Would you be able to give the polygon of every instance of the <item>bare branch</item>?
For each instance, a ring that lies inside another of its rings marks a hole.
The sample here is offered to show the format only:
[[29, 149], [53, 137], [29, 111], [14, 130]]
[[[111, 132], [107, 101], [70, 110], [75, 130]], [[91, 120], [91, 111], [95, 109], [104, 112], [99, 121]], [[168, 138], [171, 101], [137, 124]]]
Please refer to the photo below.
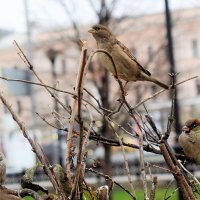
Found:
[[[83, 159], [83, 144], [84, 140], [83, 135], [83, 128], [82, 109], [82, 94], [84, 81], [87, 69], [86, 66], [86, 60], [87, 52], [86, 43], [85, 43], [82, 48], [81, 60], [80, 61], [80, 66], [78, 74], [77, 85], [76, 83], [75, 91], [77, 94], [78, 117], [79, 129], [80, 133], [79, 142], [79, 147], [77, 165], [77, 170], [72, 189], [71, 193], [71, 197], [73, 200], [74, 196], [74, 195], [81, 199], [82, 199], [82, 191], [83, 175], [82, 171]], [[74, 125], [73, 123], [71, 128], [70, 126], [70, 129], [73, 129], [73, 125]], [[68, 138], [71, 139], [73, 138]]]
[[64, 128], [58, 127], [54, 125], [47, 121], [45, 117], [41, 116], [38, 112], [35, 113], [48, 125], [56, 129], [57, 130], [68, 131]]
[[145, 168], [144, 159], [143, 144], [143, 133], [139, 133], [139, 146], [140, 162], [140, 170], [142, 175], [142, 179], [144, 192], [144, 198], [145, 200], [149, 200], [147, 186], [147, 182]]
[[170, 170], [173, 171], [173, 175], [176, 180], [179, 184], [182, 192], [183, 194], [184, 200], [188, 200], [189, 199], [194, 200], [196, 199], [194, 195], [192, 190], [188, 184], [181, 170], [177, 164], [179, 163], [174, 163], [171, 157], [171, 153], [166, 145], [167, 144], [161, 143], [160, 148], [161, 151]]
[[150, 200], [155, 200], [155, 195], [158, 181], [157, 180], [157, 176], [154, 176], [153, 178], [151, 191], [150, 196]]
[[39, 76], [34, 69], [33, 65], [30, 62], [22, 50], [19, 46], [17, 42], [15, 41], [14, 40], [14, 45], [16, 46], [19, 51], [18, 54], [25, 64], [28, 65], [29, 68], [33, 73], [39, 81], [42, 85], [43, 84], [45, 89], [51, 94], [52, 98], [54, 98], [63, 108], [65, 110], [70, 113], [70, 111], [60, 100], [55, 94], [54, 96], [54, 93], [47, 87], [46, 86], [42, 80]]
[[[167, 90], [164, 89], [161, 89], [161, 90], [150, 96], [144, 99], [133, 107], [135, 109], [147, 101], [155, 97], [156, 96], [157, 96], [163, 92]], [[192, 77], [191, 77], [182, 81], [179, 82], [174, 85], [177, 86], [184, 83], [193, 79], [198, 78], [198, 76], [194, 76]]]
[[62, 200], [65, 200], [64, 192], [62, 191], [56, 178], [50, 169], [52, 167], [46, 163], [45, 158], [43, 154], [34, 142], [30, 136], [23, 123], [21, 122], [20, 121], [16, 114], [15, 114], [13, 110], [4, 97], [0, 93], [0, 98], [2, 102], [6, 107], [8, 109], [14, 120], [18, 125], [22, 132], [24, 137], [27, 139], [31, 146], [33, 151], [35, 152], [37, 156], [40, 161], [44, 166], [45, 170], [51, 181], [55, 189], [57, 194], [59, 195]]
[[104, 175], [104, 174], [97, 171], [91, 168], [86, 168], [86, 170], [99, 175], [103, 177], [108, 180], [109, 180], [114, 183], [125, 191], [135, 200], [136, 200], [136, 197], [134, 196], [126, 189], [120, 184], [112, 179], [112, 178], [107, 175]]

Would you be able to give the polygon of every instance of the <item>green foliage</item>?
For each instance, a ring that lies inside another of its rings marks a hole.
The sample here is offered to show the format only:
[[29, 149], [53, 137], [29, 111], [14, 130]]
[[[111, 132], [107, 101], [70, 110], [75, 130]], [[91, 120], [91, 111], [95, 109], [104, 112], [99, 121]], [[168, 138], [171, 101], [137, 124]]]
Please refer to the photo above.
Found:
[[86, 191], [88, 190], [83, 190], [83, 199], [85, 200], [89, 200], [93, 199], [94, 200], [98, 200], [97, 196], [97, 192], [93, 190], [90, 190], [90, 192]]
[[[120, 200], [124, 199], [128, 200], [132, 200], [132, 198], [129, 194], [122, 190], [116, 190], [115, 192], [114, 190], [113, 196], [113, 200]], [[158, 188], [156, 191], [156, 200], [163, 200], [164, 195], [166, 190], [165, 188]], [[137, 189], [136, 192], [137, 200], [143, 200], [144, 198], [144, 193], [141, 189]], [[175, 194], [168, 199], [170, 200], [178, 200], [178, 192], [175, 192]], [[174, 188], [170, 188], [168, 192], [166, 197], [170, 196], [174, 190]]]
[[27, 196], [21, 199], [25, 200], [34, 200], [31, 196]]

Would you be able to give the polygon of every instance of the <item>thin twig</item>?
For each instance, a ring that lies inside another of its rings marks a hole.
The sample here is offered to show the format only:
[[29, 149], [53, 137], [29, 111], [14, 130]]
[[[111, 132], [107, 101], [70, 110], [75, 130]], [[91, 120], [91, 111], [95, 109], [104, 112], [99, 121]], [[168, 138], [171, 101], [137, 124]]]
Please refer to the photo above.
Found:
[[109, 124], [116, 136], [119, 142], [123, 156], [124, 160], [125, 167], [126, 173], [128, 177], [129, 184], [131, 188], [133, 195], [134, 196], [136, 197], [136, 195], [132, 180], [129, 167], [128, 162], [128, 161], [125, 151], [122, 141], [122, 140], [119, 136], [118, 134], [111, 125], [112, 124]]
[[134, 196], [126, 189], [119, 183], [115, 181], [110, 177], [109, 176], [95, 170], [91, 168], [86, 168], [86, 170], [101, 176], [105, 178], [107, 180], [111, 181], [112, 182], [121, 188], [125, 191], [135, 200], [136, 200], [136, 197]]
[[[144, 103], [149, 100], [155, 97], [156, 96], [157, 96], [163, 92], [168, 90], [164, 89], [161, 89], [161, 90], [150, 96], [144, 99], [133, 107], [134, 109], [137, 108]], [[192, 76], [194, 77], [189, 77], [189, 78], [179, 82], [175, 84], [175, 86], [179, 86], [179, 85], [184, 83], [193, 79], [198, 78], [198, 76]]]
[[[77, 98], [77, 95], [73, 92], [71, 92], [64, 90], [53, 87], [46, 84], [38, 83], [26, 80], [18, 79], [13, 79], [5, 77], [1, 77], [0, 75], [0, 79], [2, 79], [6, 81], [20, 82], [24, 83], [31, 84], [38, 86], [46, 87], [48, 88], [56, 91], [59, 92], [71, 95], [73, 98]], [[84, 89], [90, 96], [94, 98], [98, 105], [99, 109], [103, 110], [107, 112], [111, 113], [111, 115], [116, 111], [113, 111], [102, 107], [98, 99], [96, 99], [85, 87]], [[103, 115], [104, 114], [100, 112], [95, 106], [96, 105], [94, 105], [86, 99], [83, 98], [82, 100], [92, 106], [98, 113]]]
[[112, 113], [113, 111], [103, 107], [102, 106], [100, 103], [99, 99], [96, 98], [90, 91], [85, 88], [83, 90], [87, 92], [87, 94], [91, 96], [96, 102], [99, 108], [100, 109], [107, 112]]
[[172, 123], [173, 123], [174, 110], [175, 106], [176, 92], [175, 82], [176, 76], [178, 74], [172, 74], [174, 73], [170, 74], [172, 80], [171, 95], [172, 95], [171, 100], [172, 98], [171, 103], [171, 109], [170, 114], [168, 118], [167, 129], [166, 133], [165, 133], [163, 138], [161, 138], [166, 140], [168, 139], [171, 132]]
[[74, 94], [75, 93], [67, 91], [60, 89], [56, 88], [52, 86], [50, 86], [46, 84], [39, 83], [26, 80], [20, 79], [13, 79], [6, 77], [4, 77], [0, 76], [0, 79], [2, 79], [6, 81], [16, 82], [27, 83], [25, 84], [30, 84], [38, 86], [46, 87], [55, 91], [63, 93], [72, 95], [73, 96]]
[[34, 69], [33, 65], [30, 62], [22, 50], [19, 46], [17, 42], [14, 39], [14, 42], [13, 42], [15, 46], [16, 46], [19, 51], [18, 54], [22, 60], [27, 66], [28, 64], [29, 69], [32, 71], [35, 76], [39, 81], [42, 85], [43, 83], [44, 88], [49, 92], [53, 99], [54, 98], [63, 108], [63, 109], [70, 113], [69, 107], [68, 109], [64, 104], [64, 103], [61, 102], [59, 98], [55, 95], [54, 94], [49, 88], [50, 87], [47, 87], [37, 73]]
[[150, 163], [147, 163], [147, 168], [149, 169], [149, 173], [151, 182], [151, 187], [150, 196], [150, 200], [155, 200], [155, 197], [158, 180], [157, 182], [157, 176], [153, 176], [151, 172], [151, 167]]
[[[91, 134], [90, 137], [90, 139], [95, 140], [95, 141], [104, 143], [109, 145], [116, 146], [120, 146], [120, 144], [118, 140], [116, 140], [104, 137], [100, 135], [95, 135]], [[151, 152], [156, 154], [160, 154], [162, 153], [158, 150], [149, 145], [145, 145], [144, 143], [144, 147], [143, 147], [146, 152]], [[125, 146], [136, 149], [139, 149], [139, 145], [128, 143], [127, 143], [123, 141], [122, 142], [123, 146]]]
[[28, 131], [27, 131], [25, 126], [24, 125], [19, 119], [11, 107], [6, 100], [2, 95], [0, 92], [0, 98], [2, 102], [6, 107], [8, 109], [14, 120], [18, 125], [22, 132], [24, 137], [27, 139], [32, 148], [32, 149], [36, 154], [41, 163], [44, 165], [45, 170], [51, 181], [55, 189], [57, 194], [59, 195], [62, 200], [65, 200], [65, 196], [63, 192], [61, 191], [61, 187], [60, 187], [58, 182], [56, 178], [52, 173], [50, 169], [50, 166], [45, 162], [45, 158], [44, 157], [41, 153], [41, 152], [37, 147], [33, 140], [32, 139], [29, 135]]
[[87, 107], [86, 105], [87, 110], [88, 109], [90, 117], [90, 121], [91, 121], [87, 132], [86, 132], [84, 141], [82, 149], [84, 156], [86, 153], [86, 147], [89, 141], [90, 136], [92, 131], [92, 128], [95, 123], [94, 119], [93, 118], [92, 114]]
[[167, 195], [167, 193], [170, 187], [174, 181], [174, 179], [170, 180], [170, 181], [167, 185], [163, 198], [163, 200], [165, 200]]
[[169, 196], [164, 199], [165, 200], [167, 200], [171, 198], [179, 189], [180, 188], [177, 188], [173, 191], [172, 192]]
[[189, 171], [183, 166], [180, 160], [178, 160], [182, 168], [185, 172], [189, 174], [189, 175], [194, 181], [195, 182], [200, 186], [200, 183], [196, 177]]
[[155, 197], [158, 180], [157, 182], [157, 176], [153, 176], [152, 186], [150, 196], [150, 200], [155, 200]]
[[139, 136], [139, 146], [140, 162], [140, 170], [142, 175], [142, 179], [144, 192], [144, 198], [145, 200], [149, 200], [147, 186], [147, 182], [145, 168], [144, 159], [143, 144], [143, 133], [140, 133]]
[[57, 130], [68, 131], [64, 128], [58, 127], [54, 125], [47, 121], [45, 117], [41, 116], [38, 112], [35, 112], [46, 124], [56, 129]]
[[175, 173], [167, 168], [163, 167], [153, 164], [151, 164], [152, 167], [157, 168], [170, 173]]

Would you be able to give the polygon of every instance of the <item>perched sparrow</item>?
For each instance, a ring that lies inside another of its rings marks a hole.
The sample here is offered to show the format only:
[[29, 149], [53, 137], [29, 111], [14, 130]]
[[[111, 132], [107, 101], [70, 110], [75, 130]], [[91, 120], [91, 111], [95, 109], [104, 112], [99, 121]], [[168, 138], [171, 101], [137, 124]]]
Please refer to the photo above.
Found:
[[[116, 39], [114, 35], [104, 26], [99, 24], [100, 25], [95, 25], [87, 31], [92, 34], [95, 39], [97, 43], [98, 48], [101, 49], [105, 50], [110, 53], [115, 63], [118, 77], [128, 82], [131, 81], [147, 81], [152, 82], [166, 89], [170, 88], [168, 86], [152, 77], [151, 78], [151, 73], [147, 70], [139, 63], [126, 46]], [[106, 54], [104, 53], [98, 53], [98, 56], [101, 63], [106, 69], [116, 75], [114, 68], [110, 60]]]
[[0, 185], [3, 185], [5, 181], [6, 177], [6, 163], [5, 158], [3, 154], [3, 153], [0, 152]]
[[179, 142], [184, 151], [185, 155], [193, 159], [194, 159], [197, 164], [200, 164], [200, 119], [191, 119], [193, 120], [188, 120], [185, 124], [185, 125], [182, 130], [182, 132], [179, 137]]

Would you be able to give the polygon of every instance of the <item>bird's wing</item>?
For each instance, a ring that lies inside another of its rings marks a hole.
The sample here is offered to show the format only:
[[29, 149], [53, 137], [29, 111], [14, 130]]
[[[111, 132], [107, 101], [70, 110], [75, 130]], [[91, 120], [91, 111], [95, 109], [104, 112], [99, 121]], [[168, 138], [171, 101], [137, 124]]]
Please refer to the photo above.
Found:
[[131, 52], [124, 44], [117, 40], [117, 43], [128, 56], [137, 63], [140, 68], [143, 72], [149, 76], [151, 76], [151, 73], [142, 66], [133, 55]]

